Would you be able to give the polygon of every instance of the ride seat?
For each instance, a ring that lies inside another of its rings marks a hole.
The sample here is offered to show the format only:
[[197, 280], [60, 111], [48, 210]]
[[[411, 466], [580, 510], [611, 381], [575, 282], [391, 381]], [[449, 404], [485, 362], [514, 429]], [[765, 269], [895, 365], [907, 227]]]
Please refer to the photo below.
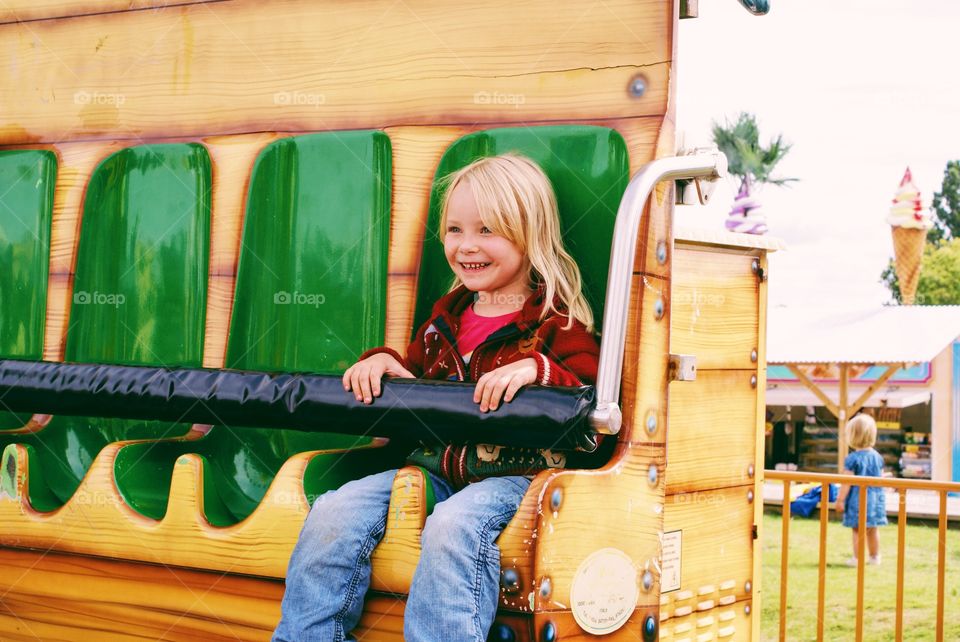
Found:
[[[383, 344], [390, 216], [391, 148], [388, 136], [375, 130], [313, 134], [280, 139], [263, 148], [254, 165], [249, 187], [226, 355], [226, 368], [264, 372], [306, 372], [340, 375], [369, 346]], [[174, 464], [182, 454], [200, 455], [203, 472], [203, 508], [207, 521], [216, 526], [228, 526], [242, 521], [256, 509], [283, 464], [297, 453], [312, 452], [304, 477], [304, 490], [309, 500], [352, 479], [403, 462], [382, 438], [338, 434], [318, 416], [316, 424], [327, 432], [215, 425], [206, 433], [195, 432], [181, 440], [132, 444], [121, 449], [117, 455], [118, 488], [133, 508], [154, 519], [164, 518]]]
[[[103, 160], [93, 173], [85, 194], [65, 348], [65, 362], [198, 367], [202, 358], [208, 269], [211, 171], [209, 155], [201, 145], [188, 143], [133, 146], [117, 152]], [[123, 440], [172, 438], [186, 434], [191, 425], [173, 422], [110, 419], [97, 417], [55, 416], [39, 430], [0, 433], [0, 447], [11, 448], [18, 444], [26, 448], [30, 464], [28, 496], [32, 508], [45, 512], [60, 508], [73, 495], [95, 458], [107, 444]], [[32, 277], [45, 288], [48, 252], [39, 250]], [[48, 163], [40, 174], [50, 185], [38, 193], [52, 192], [53, 172]], [[124, 481], [125, 471], [117, 470], [117, 482]], [[37, 346], [28, 355], [38, 360]]]
[[[601, 328], [611, 242], [617, 209], [629, 179], [629, 161], [625, 142], [615, 130], [593, 126], [544, 126], [494, 129], [469, 134], [454, 142], [441, 158], [432, 188], [426, 234], [423, 242], [413, 328], [418, 328], [429, 316], [433, 302], [448, 290], [453, 276], [446, 261], [438, 229], [442, 194], [439, 179], [481, 157], [516, 151], [536, 161], [544, 169], [556, 192], [565, 247], [577, 262], [583, 275], [584, 291], [594, 313], [596, 327]], [[372, 589], [381, 593], [408, 594], [420, 551], [420, 533], [433, 504], [430, 480], [419, 467], [402, 468], [395, 479], [384, 539], [373, 553]], [[522, 611], [528, 600], [514, 594], [518, 574], [529, 574], [533, 564], [532, 554], [540, 492], [549, 471], [536, 476], [513, 520], [501, 534], [497, 542], [501, 550], [503, 585], [501, 606], [507, 610]], [[600, 465], [615, 442], [611, 438], [593, 460]]]

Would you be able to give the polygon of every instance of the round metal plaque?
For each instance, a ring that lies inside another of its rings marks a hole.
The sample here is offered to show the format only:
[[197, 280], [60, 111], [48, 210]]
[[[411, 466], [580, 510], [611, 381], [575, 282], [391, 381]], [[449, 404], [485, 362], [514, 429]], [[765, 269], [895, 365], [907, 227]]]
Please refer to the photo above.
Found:
[[609, 634], [623, 626], [635, 610], [639, 597], [636, 569], [630, 557], [620, 549], [606, 548], [595, 551], [579, 565], [572, 582], [571, 591], [572, 612], [577, 623], [584, 631], [596, 635]]

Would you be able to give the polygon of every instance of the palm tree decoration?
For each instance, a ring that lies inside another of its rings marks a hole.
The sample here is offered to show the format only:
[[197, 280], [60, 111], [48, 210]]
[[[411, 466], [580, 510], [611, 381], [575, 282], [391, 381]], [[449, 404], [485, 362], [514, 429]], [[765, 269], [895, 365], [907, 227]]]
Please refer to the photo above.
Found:
[[740, 178], [740, 188], [726, 222], [726, 228], [731, 231], [758, 234], [764, 234], [767, 230], [765, 217], [756, 198], [750, 195], [753, 185], [768, 184], [782, 186], [799, 179], [773, 177], [772, 173], [776, 166], [790, 150], [791, 144], [784, 142], [782, 135], [778, 135], [765, 147], [760, 145], [757, 121], [753, 114], [742, 112], [735, 122], [722, 125], [714, 122], [713, 127], [714, 142], [727, 157], [729, 173]]

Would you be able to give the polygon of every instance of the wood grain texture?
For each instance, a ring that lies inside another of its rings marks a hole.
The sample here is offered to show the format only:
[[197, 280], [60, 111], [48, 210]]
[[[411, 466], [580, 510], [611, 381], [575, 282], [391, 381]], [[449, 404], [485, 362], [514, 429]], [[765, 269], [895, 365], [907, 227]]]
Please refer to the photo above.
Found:
[[[264, 131], [317, 131], [426, 124], [557, 121], [659, 115], [666, 111], [670, 53], [666, 45], [672, 8], [660, 0], [613, 0], [599, 5], [541, 0], [465, 10], [442, 0], [417, 0], [405, 3], [371, 0], [344, 5], [293, 0], [266, 3], [238, 0], [68, 19], [0, 25], [0, 36], [11, 45], [7, 55], [17, 60], [0, 82], [0, 107], [5, 115], [0, 143], [49, 142], [95, 138], [140, 140], [165, 136], [193, 136]], [[647, 78], [647, 91], [638, 99], [626, 90], [638, 73]]]
[[403, 629], [403, 617], [405, 605], [405, 599], [394, 596], [372, 596], [366, 601], [363, 614], [354, 633], [357, 642], [404, 642]]
[[[670, 274], [674, 199], [674, 180], [658, 182], [648, 199], [645, 211], [641, 220], [634, 264], [634, 272], [640, 272], [653, 276], [668, 278]], [[646, 158], [631, 158], [631, 176], [635, 175], [643, 165], [657, 158], [674, 156], [674, 126], [668, 114], [659, 124], [660, 129], [656, 138], [654, 154]], [[667, 251], [665, 260], [661, 262], [657, 256], [657, 247], [662, 243]], [[633, 144], [632, 140], [627, 139], [628, 145]]]
[[756, 370], [758, 362], [751, 358], [751, 353], [758, 348], [758, 279], [751, 269], [755, 256], [732, 250], [727, 252], [701, 251], [679, 244], [674, 249], [673, 263], [671, 352], [697, 356], [697, 369], [732, 368]]
[[[631, 303], [627, 326], [621, 394], [624, 424], [618, 437], [620, 441], [632, 443], [653, 443], [664, 444], [666, 440], [667, 410], [667, 373], [669, 332], [669, 281], [652, 275], [634, 274], [631, 283]], [[664, 311], [662, 318], [657, 319], [654, 310], [657, 300], [663, 301]], [[656, 419], [653, 432], [647, 431], [647, 422], [650, 417]]]
[[667, 442], [668, 461], [667, 480], [667, 494], [689, 493], [728, 486], [751, 483], [750, 466], [756, 467], [757, 404], [758, 388], [751, 385], [750, 380], [754, 373], [750, 371], [698, 370], [696, 381], [688, 382], [675, 381], [670, 384], [670, 412]]
[[752, 484], [715, 490], [667, 495], [664, 506], [664, 532], [682, 531], [681, 585], [678, 591], [662, 594], [661, 619], [678, 616], [676, 609], [688, 604], [683, 598], [686, 593], [692, 591], [693, 595], [710, 593], [718, 606], [721, 597], [732, 595], [739, 601], [749, 600], [754, 596], [746, 590], [746, 581], [753, 582], [753, 555], [755, 547], [752, 531], [756, 502], [749, 501], [747, 492], [755, 488]]
[[51, 237], [51, 243], [44, 339], [43, 358], [47, 361], [63, 361], [73, 285], [74, 270], [84, 198], [89, 180], [96, 166], [105, 158], [123, 147], [120, 143], [114, 142], [59, 144], [52, 147], [58, 158], [57, 178], [55, 187]]
[[371, 556], [372, 571], [371, 588], [378, 591], [399, 594], [408, 594], [421, 550], [421, 535], [427, 515], [426, 480], [422, 469], [408, 466], [399, 470], [394, 480], [383, 538]]
[[752, 621], [759, 621], [759, 616], [752, 617], [754, 601], [738, 601], [704, 610], [697, 610], [698, 602], [691, 598], [690, 603], [691, 613], [685, 616], [671, 618], [661, 623], [659, 640], [666, 641], [716, 640], [720, 642], [756, 640], [761, 639], [751, 634]]
[[[756, 437], [755, 456], [755, 471], [753, 489], [756, 498], [763, 497], [764, 478], [766, 406], [765, 395], [767, 384], [767, 361], [766, 352], [768, 289], [766, 280], [760, 283], [758, 297], [758, 360], [759, 366], [757, 376], [756, 420], [755, 433]], [[754, 554], [753, 567], [752, 602], [757, 605], [761, 604], [762, 594], [762, 552], [758, 550]], [[757, 542], [763, 542], [763, 501], [756, 501], [754, 508], [754, 525], [757, 535]], [[760, 618], [759, 613], [752, 621], [752, 640], [759, 640], [761, 635]], [[770, 274], [767, 254], [763, 253], [759, 258], [761, 268], [765, 274]]]
[[[663, 529], [664, 487], [662, 481], [652, 484], [648, 482], [648, 472], [651, 464], [663, 471], [664, 451], [661, 445], [631, 446], [621, 445], [611, 462], [603, 469], [591, 471], [558, 471], [549, 474], [539, 495], [539, 507], [534, 556], [534, 611], [568, 610], [572, 602], [570, 596], [574, 575], [581, 563], [597, 549], [614, 548], [626, 553], [640, 573], [649, 569], [654, 576], [654, 588], [649, 592], [640, 594], [638, 608], [646, 612], [658, 609], [660, 537]], [[537, 589], [545, 576], [550, 578], [553, 590], [545, 599]], [[554, 491], [559, 491], [560, 505], [554, 510]]]
[[406, 350], [412, 332], [416, 287], [423, 241], [427, 223], [430, 193], [439, 161], [446, 149], [456, 140], [470, 131], [468, 127], [396, 127], [386, 129], [385, 133], [390, 137], [393, 154], [393, 182], [391, 187], [392, 201], [390, 228], [390, 247], [388, 263], [388, 302], [386, 314], [386, 345], [402, 353]]
[[[322, 451], [300, 453], [291, 458], [281, 467], [257, 509], [245, 520], [233, 526], [222, 528], [212, 526], [203, 514], [203, 459], [194, 453], [181, 456], [174, 465], [168, 509], [163, 519], [158, 521], [147, 518], [129, 508], [120, 495], [113, 481], [114, 460], [119, 449], [129, 442], [117, 442], [109, 445], [100, 452], [74, 494], [61, 509], [51, 513], [38, 513], [28, 503], [29, 466], [26, 451], [19, 447], [12, 492], [0, 496], [0, 521], [3, 538], [21, 547], [63, 551], [234, 573], [279, 578], [284, 577], [289, 557], [309, 508], [303, 490], [303, 473], [311, 458]], [[358, 449], [351, 457], [364, 457], [366, 449]]]
[[275, 133], [259, 133], [246, 135], [209, 137], [201, 140], [210, 155], [212, 169], [211, 196], [210, 251], [203, 359], [203, 366], [209, 368], [224, 367], [239, 255], [242, 239], [242, 230], [250, 181], [255, 161], [262, 149], [281, 136]]
[[0, 548], [0, 638], [7, 640], [198, 640], [267, 640], [278, 619], [283, 586], [281, 582], [194, 571], [165, 566], [132, 563], [55, 553], [41, 553]]
[[205, 2], [215, 2], [224, 0], [9, 0], [5, 0], [0, 10], [0, 25], [10, 22], [25, 22], [97, 15], [125, 11], [135, 11], [152, 10]]

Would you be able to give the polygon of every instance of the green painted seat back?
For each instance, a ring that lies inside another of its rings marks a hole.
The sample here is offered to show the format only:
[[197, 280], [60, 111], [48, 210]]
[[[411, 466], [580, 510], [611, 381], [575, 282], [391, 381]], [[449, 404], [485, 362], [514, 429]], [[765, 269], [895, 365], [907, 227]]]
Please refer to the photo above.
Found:
[[[55, 154], [45, 150], [0, 150], [0, 358], [38, 360], [42, 358], [44, 323], [46, 304], [50, 237], [57, 164]], [[6, 412], [0, 399], [0, 430], [23, 427], [30, 414]]]
[[[367, 348], [383, 344], [389, 229], [391, 151], [389, 138], [381, 132], [360, 131], [316, 134], [282, 139], [267, 146], [257, 158], [251, 178], [226, 359], [226, 367], [245, 370], [341, 373]], [[208, 521], [223, 526], [242, 520], [256, 508], [282, 464], [295, 453], [312, 450], [357, 448], [370, 444], [370, 438], [289, 430], [242, 428], [219, 425], [198, 441], [125, 447], [117, 464], [153, 469], [164, 480], [179, 453], [198, 453], [205, 458], [204, 507]], [[315, 457], [308, 469], [305, 484], [308, 495], [339, 486], [370, 468], [338, 455]], [[159, 484], [160, 496], [125, 493], [133, 507], [156, 519], [163, 516], [167, 498]]]
[[[596, 328], [601, 327], [611, 241], [616, 213], [629, 179], [629, 161], [625, 142], [615, 130], [595, 126], [544, 126], [494, 129], [469, 134], [454, 142], [441, 159], [436, 176], [441, 178], [479, 158], [510, 152], [521, 153], [539, 164], [550, 179], [557, 197], [565, 247], [577, 262], [583, 277], [585, 294], [594, 312]], [[413, 329], [418, 328], [427, 318], [434, 302], [448, 290], [453, 276], [444, 256], [441, 236], [438, 232], [441, 192], [435, 180], [422, 254]]]
[[[200, 366], [202, 359], [209, 247], [210, 193], [211, 167], [206, 149], [194, 143], [129, 147], [110, 156], [97, 167], [87, 188], [77, 255], [73, 296], [65, 348], [65, 361], [167, 366]], [[156, 439], [183, 435], [190, 429], [188, 424], [57, 416], [42, 431], [6, 440], [25, 444], [31, 450], [30, 499], [37, 510], [51, 510], [63, 504], [72, 495], [96, 454], [109, 442], [125, 439]], [[127, 482], [120, 472], [117, 483]]]

